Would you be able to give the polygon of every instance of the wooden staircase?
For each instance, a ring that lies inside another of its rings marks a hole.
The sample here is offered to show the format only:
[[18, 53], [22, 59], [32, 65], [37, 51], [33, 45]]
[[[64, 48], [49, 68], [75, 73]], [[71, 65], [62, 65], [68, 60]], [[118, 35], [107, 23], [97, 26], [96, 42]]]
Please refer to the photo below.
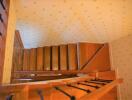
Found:
[[[14, 49], [13, 60], [12, 71], [11, 84], [0, 85], [0, 100], [59, 100], [57, 99], [64, 100], [109, 100], [117, 100], [117, 91], [116, 86], [123, 81], [120, 79], [116, 79], [114, 71], [110, 71], [110, 67], [109, 50], [108, 44], [86, 43], [78, 43], [66, 44], [55, 46], [48, 46], [36, 48], [26, 49], [24, 47], [20, 36], [19, 31], [16, 31], [14, 43]], [[6, 30], [7, 32], [8, 18], [9, 10], [10, 0], [0, 0], [0, 7], [3, 7], [0, 10], [0, 26], [2, 27], [0, 30], [0, 84], [1, 82], [3, 73], [3, 69], [5, 49], [6, 45], [5, 46], [5, 41], [7, 38]], [[99, 76], [96, 75], [95, 72], [99, 72]]]
[[[108, 93], [115, 87], [120, 83], [122, 82], [122, 79], [110, 80], [100, 79], [96, 79], [93, 77], [86, 75], [84, 76], [83, 76], [72, 78], [63, 79], [38, 82], [32, 82], [26, 83], [12, 84], [0, 86], [0, 100], [59, 100], [57, 99], [64, 100], [100, 100], [102, 99], [99, 99]], [[117, 100], [115, 99], [108, 99], [107, 97], [107, 100]]]
[[[12, 76], [12, 83], [35, 81], [36, 77], [37, 79], [41, 77], [43, 77], [43, 80], [53, 79], [58, 76], [58, 77], [63, 78], [68, 76], [69, 77], [76, 76], [77, 73], [83, 72], [87, 73], [87, 72], [102, 71], [106, 71], [110, 70], [109, 52], [108, 45], [108, 44], [87, 43], [76, 43], [54, 46], [48, 46], [36, 48], [26, 49], [24, 49], [20, 36], [19, 31], [16, 31], [15, 41], [14, 46], [14, 50]], [[53, 77], [52, 78], [50, 77], [49, 79], [49, 75]]]

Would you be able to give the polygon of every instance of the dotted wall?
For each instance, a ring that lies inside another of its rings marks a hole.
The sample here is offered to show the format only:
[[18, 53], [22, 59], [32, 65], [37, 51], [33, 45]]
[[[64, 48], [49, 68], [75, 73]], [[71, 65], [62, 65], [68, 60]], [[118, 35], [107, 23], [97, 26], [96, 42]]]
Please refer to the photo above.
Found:
[[127, 35], [129, 36], [124, 37], [110, 43], [112, 58], [112, 68], [116, 70], [118, 75], [118, 77], [123, 78], [123, 84], [121, 84], [120, 89], [121, 96], [121, 100], [132, 100], [132, 35]]
[[132, 19], [131, 21], [132, 15], [132, 0], [15, 0], [16, 5], [17, 21], [17, 29], [20, 30], [20, 31], [24, 45], [26, 48], [30, 48], [35, 47], [48, 45], [63, 44], [75, 42], [106, 42], [114, 40], [126, 35], [130, 33], [132, 33]]

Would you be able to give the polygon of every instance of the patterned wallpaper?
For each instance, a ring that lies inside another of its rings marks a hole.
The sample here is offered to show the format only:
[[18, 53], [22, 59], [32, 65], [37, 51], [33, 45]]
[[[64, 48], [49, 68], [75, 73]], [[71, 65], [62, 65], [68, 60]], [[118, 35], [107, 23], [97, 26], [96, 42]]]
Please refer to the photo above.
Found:
[[126, 35], [127, 35], [132, 32], [132, 0], [14, 0], [15, 2], [16, 7], [17, 23], [17, 29], [20, 30], [23, 42], [24, 42], [24, 46], [27, 48], [35, 47], [48, 45], [63, 44], [74, 42], [106, 42], [114, 40]]
[[119, 39], [110, 43], [112, 59], [112, 69], [115, 69], [117, 72], [118, 77], [120, 77], [124, 79], [124, 81], [122, 85], [121, 85], [119, 89], [120, 89], [121, 99], [119, 100], [132, 100], [132, 34], [130, 35], [129, 35], [125, 37]]

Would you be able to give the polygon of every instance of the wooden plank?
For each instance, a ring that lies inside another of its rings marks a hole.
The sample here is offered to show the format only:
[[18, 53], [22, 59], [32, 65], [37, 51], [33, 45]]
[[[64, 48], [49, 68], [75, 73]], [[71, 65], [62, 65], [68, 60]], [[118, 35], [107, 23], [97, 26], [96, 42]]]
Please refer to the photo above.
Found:
[[23, 50], [24, 49], [20, 48], [18, 50], [18, 59], [17, 57], [18, 61], [18, 67], [17, 65], [18, 69], [18, 70], [22, 70], [23, 64]]
[[94, 57], [86, 66], [82, 71], [87, 72], [104, 71], [109, 71], [110, 69], [110, 61], [109, 52], [109, 48], [108, 44], [104, 44], [104, 45], [96, 55], [95, 57], [94, 55]]
[[90, 43], [79, 43], [78, 47], [79, 49], [79, 59], [80, 57], [79, 62], [80, 70], [82, 67], [82, 66], [86, 64], [89, 59], [93, 56], [96, 51], [102, 44]]
[[75, 44], [68, 44], [68, 50], [69, 64], [69, 70], [76, 70], [77, 68], [77, 45]]
[[60, 45], [60, 70], [67, 70], [67, 50], [65, 49], [67, 49], [66, 45]]
[[59, 58], [58, 60], [58, 46], [53, 46], [52, 49], [52, 70], [58, 70], [59, 69], [58, 62]]
[[50, 70], [52, 70], [52, 45], [50, 48]]
[[37, 70], [42, 71], [43, 69], [43, 48], [41, 47], [42, 48], [37, 48]]
[[29, 70], [30, 62], [30, 58], [29, 53], [30, 55], [29, 49], [24, 49], [24, 53], [23, 64], [23, 69], [24, 71]]
[[36, 49], [34, 48], [32, 49], [30, 49], [30, 69], [31, 71], [36, 70]]
[[44, 70], [50, 70], [50, 47], [46, 46], [45, 48], [44, 46]]

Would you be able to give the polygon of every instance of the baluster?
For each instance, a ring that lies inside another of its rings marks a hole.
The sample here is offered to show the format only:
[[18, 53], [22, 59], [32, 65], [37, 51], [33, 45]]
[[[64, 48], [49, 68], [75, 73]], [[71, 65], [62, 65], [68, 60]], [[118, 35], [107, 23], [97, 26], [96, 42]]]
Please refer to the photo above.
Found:
[[0, 3], [3, 9], [6, 10], [4, 3], [3, 5], [3, 0], [0, 0]]
[[7, 96], [6, 99], [7, 100], [12, 100], [12, 99], [14, 95], [12, 94], [11, 94]]
[[104, 83], [102, 83], [94, 81], [83, 81], [87, 83], [92, 83], [102, 85], [107, 85]]
[[70, 100], [76, 100], [75, 96], [72, 96], [67, 93], [58, 87], [55, 87], [55, 89], [59, 91], [70, 98]]
[[88, 90], [75, 86], [68, 84], [67, 86], [75, 88], [86, 92], [89, 93], [92, 91]]
[[2, 33], [0, 31], [0, 36], [2, 36]]
[[40, 97], [40, 100], [44, 100], [43, 94], [42, 90], [38, 90], [37, 92]]
[[87, 86], [92, 87], [96, 89], [100, 88], [100, 87], [96, 85], [96, 86], [91, 85], [83, 83], [76, 83], [78, 84]]
[[2, 17], [2, 14], [0, 12], [0, 20], [3, 24], [4, 22], [4, 21]]
[[114, 80], [108, 80], [100, 79], [96, 79], [94, 80], [90, 80], [92, 81], [103, 82], [109, 83], [113, 81]]

